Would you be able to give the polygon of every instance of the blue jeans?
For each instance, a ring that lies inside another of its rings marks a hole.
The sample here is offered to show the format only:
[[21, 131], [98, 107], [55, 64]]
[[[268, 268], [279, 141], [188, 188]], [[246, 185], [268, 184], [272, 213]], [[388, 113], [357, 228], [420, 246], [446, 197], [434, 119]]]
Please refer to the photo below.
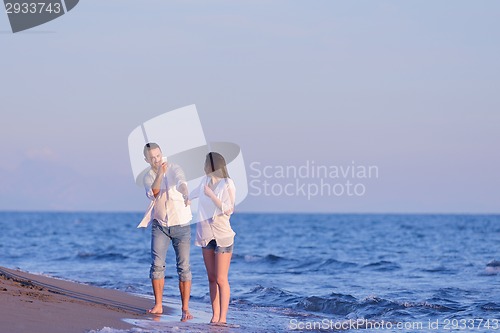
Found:
[[154, 219], [152, 226], [151, 250], [152, 262], [150, 272], [150, 279], [164, 279], [165, 275], [165, 265], [167, 250], [171, 241], [175, 252], [177, 272], [179, 277], [179, 281], [183, 282], [192, 280], [192, 276], [189, 262], [190, 252], [191, 229], [190, 225], [166, 227], [163, 227]]

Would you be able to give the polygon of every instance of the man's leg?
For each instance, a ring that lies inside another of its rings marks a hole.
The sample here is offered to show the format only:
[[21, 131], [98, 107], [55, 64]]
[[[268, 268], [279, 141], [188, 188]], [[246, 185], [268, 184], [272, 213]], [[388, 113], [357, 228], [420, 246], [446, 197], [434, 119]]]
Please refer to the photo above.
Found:
[[189, 311], [189, 302], [190, 296], [192, 275], [190, 269], [189, 256], [190, 258], [190, 251], [191, 229], [189, 225], [187, 226], [175, 226], [175, 232], [171, 233], [172, 241], [176, 257], [177, 272], [179, 277], [179, 290], [181, 295], [182, 311], [181, 321], [186, 321], [193, 318]]
[[181, 296], [182, 308], [182, 314], [181, 321], [186, 321], [193, 318], [189, 311], [189, 303], [191, 287], [192, 282], [190, 281], [179, 281], [179, 288]]
[[152, 281], [153, 292], [155, 299], [155, 306], [147, 312], [155, 314], [162, 314], [163, 312], [162, 300], [164, 285], [164, 277], [166, 253], [170, 242], [170, 238], [165, 233], [160, 225], [155, 221], [152, 226], [151, 250], [152, 262], [150, 272], [150, 277]]
[[149, 313], [154, 314], [162, 314], [163, 312], [162, 299], [164, 287], [164, 279], [152, 279], [152, 284], [155, 300], [155, 304], [153, 308], [148, 311]]

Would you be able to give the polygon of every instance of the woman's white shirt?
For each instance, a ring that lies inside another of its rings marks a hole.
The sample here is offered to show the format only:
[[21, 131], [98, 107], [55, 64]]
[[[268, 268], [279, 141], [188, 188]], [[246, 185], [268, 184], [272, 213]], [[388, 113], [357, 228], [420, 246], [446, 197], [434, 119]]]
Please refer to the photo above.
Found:
[[233, 180], [229, 178], [221, 178], [213, 191], [216, 196], [221, 202], [221, 208], [217, 207], [211, 198], [206, 195], [204, 190], [206, 185], [210, 183], [210, 177], [205, 176], [198, 187], [190, 195], [190, 199], [199, 198], [198, 209], [198, 216], [197, 231], [195, 245], [205, 247], [211, 240], [215, 239], [218, 246], [225, 247], [233, 245], [235, 233], [230, 226], [229, 217], [233, 213], [235, 198], [235, 188]]

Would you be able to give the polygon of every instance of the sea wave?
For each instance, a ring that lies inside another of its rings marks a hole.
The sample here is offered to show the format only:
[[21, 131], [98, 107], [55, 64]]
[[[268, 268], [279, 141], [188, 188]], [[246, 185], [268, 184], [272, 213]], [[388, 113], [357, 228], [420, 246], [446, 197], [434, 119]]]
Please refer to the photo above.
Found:
[[[433, 298], [426, 300], [417, 301], [405, 300], [392, 300], [372, 295], [364, 298], [357, 298], [349, 294], [334, 293], [324, 296], [304, 296], [276, 287], [266, 287], [259, 285], [253, 288], [239, 298], [236, 303], [250, 306], [269, 307], [279, 307], [284, 310], [289, 309], [325, 315], [341, 316], [347, 318], [363, 318], [368, 319], [386, 317], [398, 317], [402, 315], [413, 316], [425, 314], [451, 313], [464, 310], [458, 304], [447, 299]], [[491, 303], [483, 305], [489, 309], [496, 309], [497, 303]]]
[[83, 252], [78, 252], [76, 256], [78, 259], [91, 260], [104, 261], [108, 261], [123, 260], [128, 259], [128, 256], [124, 255], [120, 253], [103, 253], [89, 252], [81, 251]]
[[384, 272], [397, 270], [402, 269], [400, 265], [396, 263], [391, 261], [381, 260], [382, 261], [378, 261], [367, 264], [363, 266], [362, 265], [362, 269], [367, 269], [375, 271]]

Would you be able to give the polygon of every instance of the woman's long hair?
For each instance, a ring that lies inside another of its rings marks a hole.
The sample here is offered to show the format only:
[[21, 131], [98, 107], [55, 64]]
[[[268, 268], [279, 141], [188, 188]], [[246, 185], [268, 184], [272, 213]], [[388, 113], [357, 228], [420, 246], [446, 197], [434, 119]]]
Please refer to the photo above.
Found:
[[206, 156], [205, 164], [205, 168], [204, 168], [207, 175], [211, 173], [214, 173], [216, 177], [223, 178], [230, 178], [227, 169], [226, 162], [223, 156], [220, 154], [216, 152], [209, 152]]

